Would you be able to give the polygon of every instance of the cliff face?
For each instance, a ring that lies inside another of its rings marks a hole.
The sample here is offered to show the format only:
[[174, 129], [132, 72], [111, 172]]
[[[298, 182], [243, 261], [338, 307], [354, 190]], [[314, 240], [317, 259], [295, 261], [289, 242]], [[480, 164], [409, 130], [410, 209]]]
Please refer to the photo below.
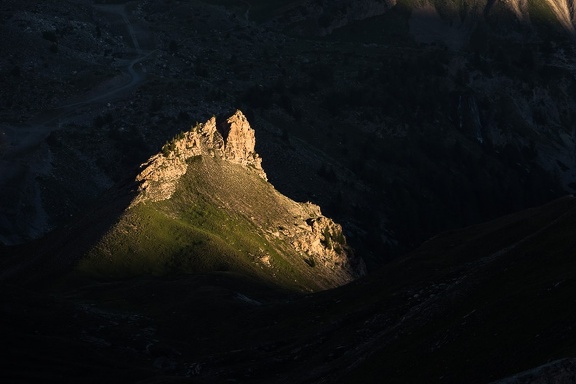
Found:
[[[241, 111], [237, 111], [223, 123], [216, 126], [224, 140], [224, 145], [222, 151], [222, 157], [229, 161], [241, 164], [245, 166], [250, 166], [257, 170], [262, 178], [266, 179], [266, 176], [261, 166], [261, 159], [255, 151], [255, 135], [254, 131]], [[213, 125], [213, 118], [208, 123]]]
[[145, 163], [141, 165], [141, 171], [135, 179], [140, 183], [138, 196], [134, 201], [133, 205], [146, 200], [160, 201], [169, 199], [175, 191], [177, 183], [186, 172], [188, 168], [187, 161], [195, 156], [209, 156], [240, 164], [253, 169], [266, 181], [266, 175], [261, 166], [261, 159], [255, 151], [255, 135], [246, 118], [241, 111], [236, 111], [225, 123], [217, 125], [216, 118], [213, 117], [205, 123], [196, 125], [190, 130], [181, 134], [164, 146], [162, 152], [153, 156]]

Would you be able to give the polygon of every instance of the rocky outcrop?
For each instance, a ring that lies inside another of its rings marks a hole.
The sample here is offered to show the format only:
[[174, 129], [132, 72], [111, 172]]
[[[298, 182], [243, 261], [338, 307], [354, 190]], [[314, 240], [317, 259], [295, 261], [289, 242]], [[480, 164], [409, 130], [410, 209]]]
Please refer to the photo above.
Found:
[[[329, 271], [332, 278], [344, 284], [366, 274], [366, 268], [362, 259], [356, 256], [348, 245], [341, 226], [329, 218], [322, 215], [320, 207], [310, 202], [305, 203], [296, 203], [290, 213], [295, 218], [293, 225], [281, 225], [277, 223], [273, 226], [279, 230], [265, 232], [265, 236], [272, 244], [278, 240], [292, 248], [290, 252], [298, 255], [311, 267], [315, 268], [319, 274]], [[266, 263], [266, 259], [261, 261]]]
[[223, 123], [217, 125], [218, 130], [225, 139], [225, 144], [223, 148], [223, 156], [226, 160], [247, 166], [251, 166], [260, 171], [263, 178], [266, 178], [261, 166], [261, 158], [255, 153], [255, 132], [250, 126], [245, 116], [239, 110]]
[[[131, 273], [132, 269], [142, 270], [144, 264], [157, 273], [178, 264], [179, 272], [205, 271], [205, 264], [215, 263], [215, 268], [229, 268], [238, 272], [263, 277], [273, 283], [299, 290], [313, 291], [333, 288], [348, 283], [365, 274], [366, 270], [363, 260], [355, 255], [347, 243], [341, 226], [322, 214], [319, 206], [308, 202], [304, 203], [297, 202], [281, 194], [268, 182], [261, 165], [261, 159], [255, 151], [255, 134], [243, 113], [238, 111], [226, 119], [213, 118], [178, 135], [164, 146], [161, 152], [142, 164], [136, 179], [139, 183], [137, 195], [121, 219], [84, 260], [81, 267], [82, 271], [101, 271]], [[159, 237], [152, 243], [159, 244], [152, 258], [148, 257], [149, 246], [136, 247], [125, 254], [118, 250], [118, 243], [144, 244], [157, 237], [157, 227], [151, 227], [148, 214], [140, 215], [150, 209], [155, 210], [166, 222], [197, 240], [191, 244], [181, 245]], [[211, 254], [210, 259], [195, 265], [194, 260], [207, 253]], [[154, 204], [170, 199], [171, 204]], [[135, 259], [132, 254], [144, 255]], [[181, 229], [178, 223], [187, 223]], [[137, 227], [137, 233], [130, 232]]]
[[324, 267], [337, 271], [340, 270], [346, 275], [349, 281], [366, 273], [365, 267], [361, 260], [353, 257], [352, 251], [348, 246], [341, 226], [330, 219], [323, 216], [320, 211], [320, 207], [311, 203], [305, 203], [305, 208], [312, 213], [309, 218], [305, 221], [307, 225], [295, 232], [290, 241], [295, 250], [304, 254], [308, 257], [306, 260], [309, 264], [315, 265], [320, 264]]
[[[310, 289], [327, 289], [347, 283], [366, 273], [364, 262], [352, 252], [347, 243], [341, 226], [322, 214], [319, 206], [308, 202], [302, 203], [296, 202], [279, 193], [270, 183], [259, 183], [259, 178], [266, 180], [266, 175], [261, 165], [261, 159], [255, 151], [255, 134], [245, 116], [237, 110], [231, 117], [221, 120], [213, 117], [203, 124], [198, 124], [188, 131], [181, 133], [163, 147], [162, 152], [152, 157], [144, 164], [136, 179], [139, 183], [137, 197], [132, 201], [131, 208], [142, 202], [157, 202], [170, 199], [178, 188], [180, 182], [192, 183], [197, 182], [202, 194], [223, 212], [239, 221], [238, 228], [245, 227], [260, 234], [274, 251], [268, 253], [262, 249], [247, 252], [260, 266], [274, 276], [282, 262], [277, 257], [289, 259], [293, 273], [302, 284], [308, 279]], [[194, 162], [194, 157], [203, 157], [201, 162]], [[240, 168], [229, 163], [237, 164], [245, 168], [246, 173]]]
[[198, 124], [186, 132], [180, 134], [162, 148], [162, 152], [153, 156], [145, 163], [141, 165], [141, 171], [135, 179], [139, 183], [138, 194], [132, 205], [145, 201], [160, 201], [169, 199], [176, 189], [177, 183], [186, 172], [188, 168], [188, 161], [192, 158], [199, 156], [206, 156], [217, 157], [227, 161], [243, 165], [257, 172], [263, 179], [267, 179], [266, 175], [261, 166], [261, 159], [255, 151], [255, 134], [242, 112], [238, 110], [222, 124], [217, 124], [215, 116], [202, 124]]

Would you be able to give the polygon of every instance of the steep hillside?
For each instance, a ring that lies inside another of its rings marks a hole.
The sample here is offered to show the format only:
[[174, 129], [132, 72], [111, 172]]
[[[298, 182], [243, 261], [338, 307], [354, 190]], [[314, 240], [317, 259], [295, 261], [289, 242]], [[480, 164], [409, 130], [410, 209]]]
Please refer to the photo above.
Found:
[[309, 203], [297, 203], [280, 194], [267, 181], [258, 156], [254, 151], [254, 132], [241, 112], [237, 111], [233, 116], [218, 124], [214, 117], [205, 123], [197, 125], [165, 145], [162, 153], [154, 156], [144, 165], [138, 177], [139, 191], [128, 209], [80, 263], [78, 267], [82, 272], [103, 277], [195, 272], [230, 271], [251, 276], [282, 287], [309, 290], [327, 289], [347, 283], [364, 273], [362, 261], [354, 256], [347, 245], [341, 226], [321, 214], [319, 207]]

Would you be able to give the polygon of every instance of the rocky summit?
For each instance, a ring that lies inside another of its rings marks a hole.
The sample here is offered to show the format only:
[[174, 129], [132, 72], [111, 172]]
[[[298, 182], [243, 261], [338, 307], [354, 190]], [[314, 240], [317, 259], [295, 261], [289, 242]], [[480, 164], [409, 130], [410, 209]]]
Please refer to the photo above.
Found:
[[169, 199], [175, 191], [177, 182], [188, 170], [187, 161], [195, 156], [209, 156], [252, 167], [266, 181], [266, 175], [261, 165], [261, 159], [255, 151], [255, 137], [254, 132], [243, 113], [238, 110], [223, 123], [217, 126], [215, 116], [202, 124], [195, 125], [191, 130], [182, 133], [164, 146], [162, 152], [153, 156], [145, 163], [141, 165], [141, 172], [135, 179], [141, 183], [139, 187], [139, 194], [134, 203], [147, 200], [158, 201]]

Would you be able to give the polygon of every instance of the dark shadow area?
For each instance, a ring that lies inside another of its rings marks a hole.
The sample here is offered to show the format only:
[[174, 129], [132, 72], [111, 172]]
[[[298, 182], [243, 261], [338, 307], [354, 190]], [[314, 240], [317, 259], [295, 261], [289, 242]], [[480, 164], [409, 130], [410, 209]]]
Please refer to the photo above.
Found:
[[[240, 379], [255, 382], [380, 382], [383, 376], [392, 382], [440, 382], [440, 376], [455, 382], [486, 383], [576, 354], [570, 328], [576, 319], [566, 305], [573, 297], [576, 208], [573, 196], [537, 208], [510, 215], [494, 221], [440, 235], [412, 253], [368, 277], [338, 289], [300, 297], [268, 289], [242, 277], [224, 272], [209, 275], [146, 277], [117, 280], [71, 280], [64, 285], [43, 286], [42, 290], [2, 284], [3, 337], [12, 354], [2, 362], [3, 376], [11, 380], [36, 380], [55, 382], [65, 377], [84, 382], [190, 382], [209, 383]], [[420, 369], [409, 369], [417, 357]]]
[[38, 240], [19, 246], [5, 246], [5, 253], [0, 281], [7, 283], [29, 284], [48, 283], [52, 282], [55, 277], [63, 275], [70, 271], [118, 220], [122, 213], [127, 209], [136, 195], [137, 184], [133, 177], [127, 181], [118, 184], [108, 191], [89, 208], [69, 223], [55, 230]]

